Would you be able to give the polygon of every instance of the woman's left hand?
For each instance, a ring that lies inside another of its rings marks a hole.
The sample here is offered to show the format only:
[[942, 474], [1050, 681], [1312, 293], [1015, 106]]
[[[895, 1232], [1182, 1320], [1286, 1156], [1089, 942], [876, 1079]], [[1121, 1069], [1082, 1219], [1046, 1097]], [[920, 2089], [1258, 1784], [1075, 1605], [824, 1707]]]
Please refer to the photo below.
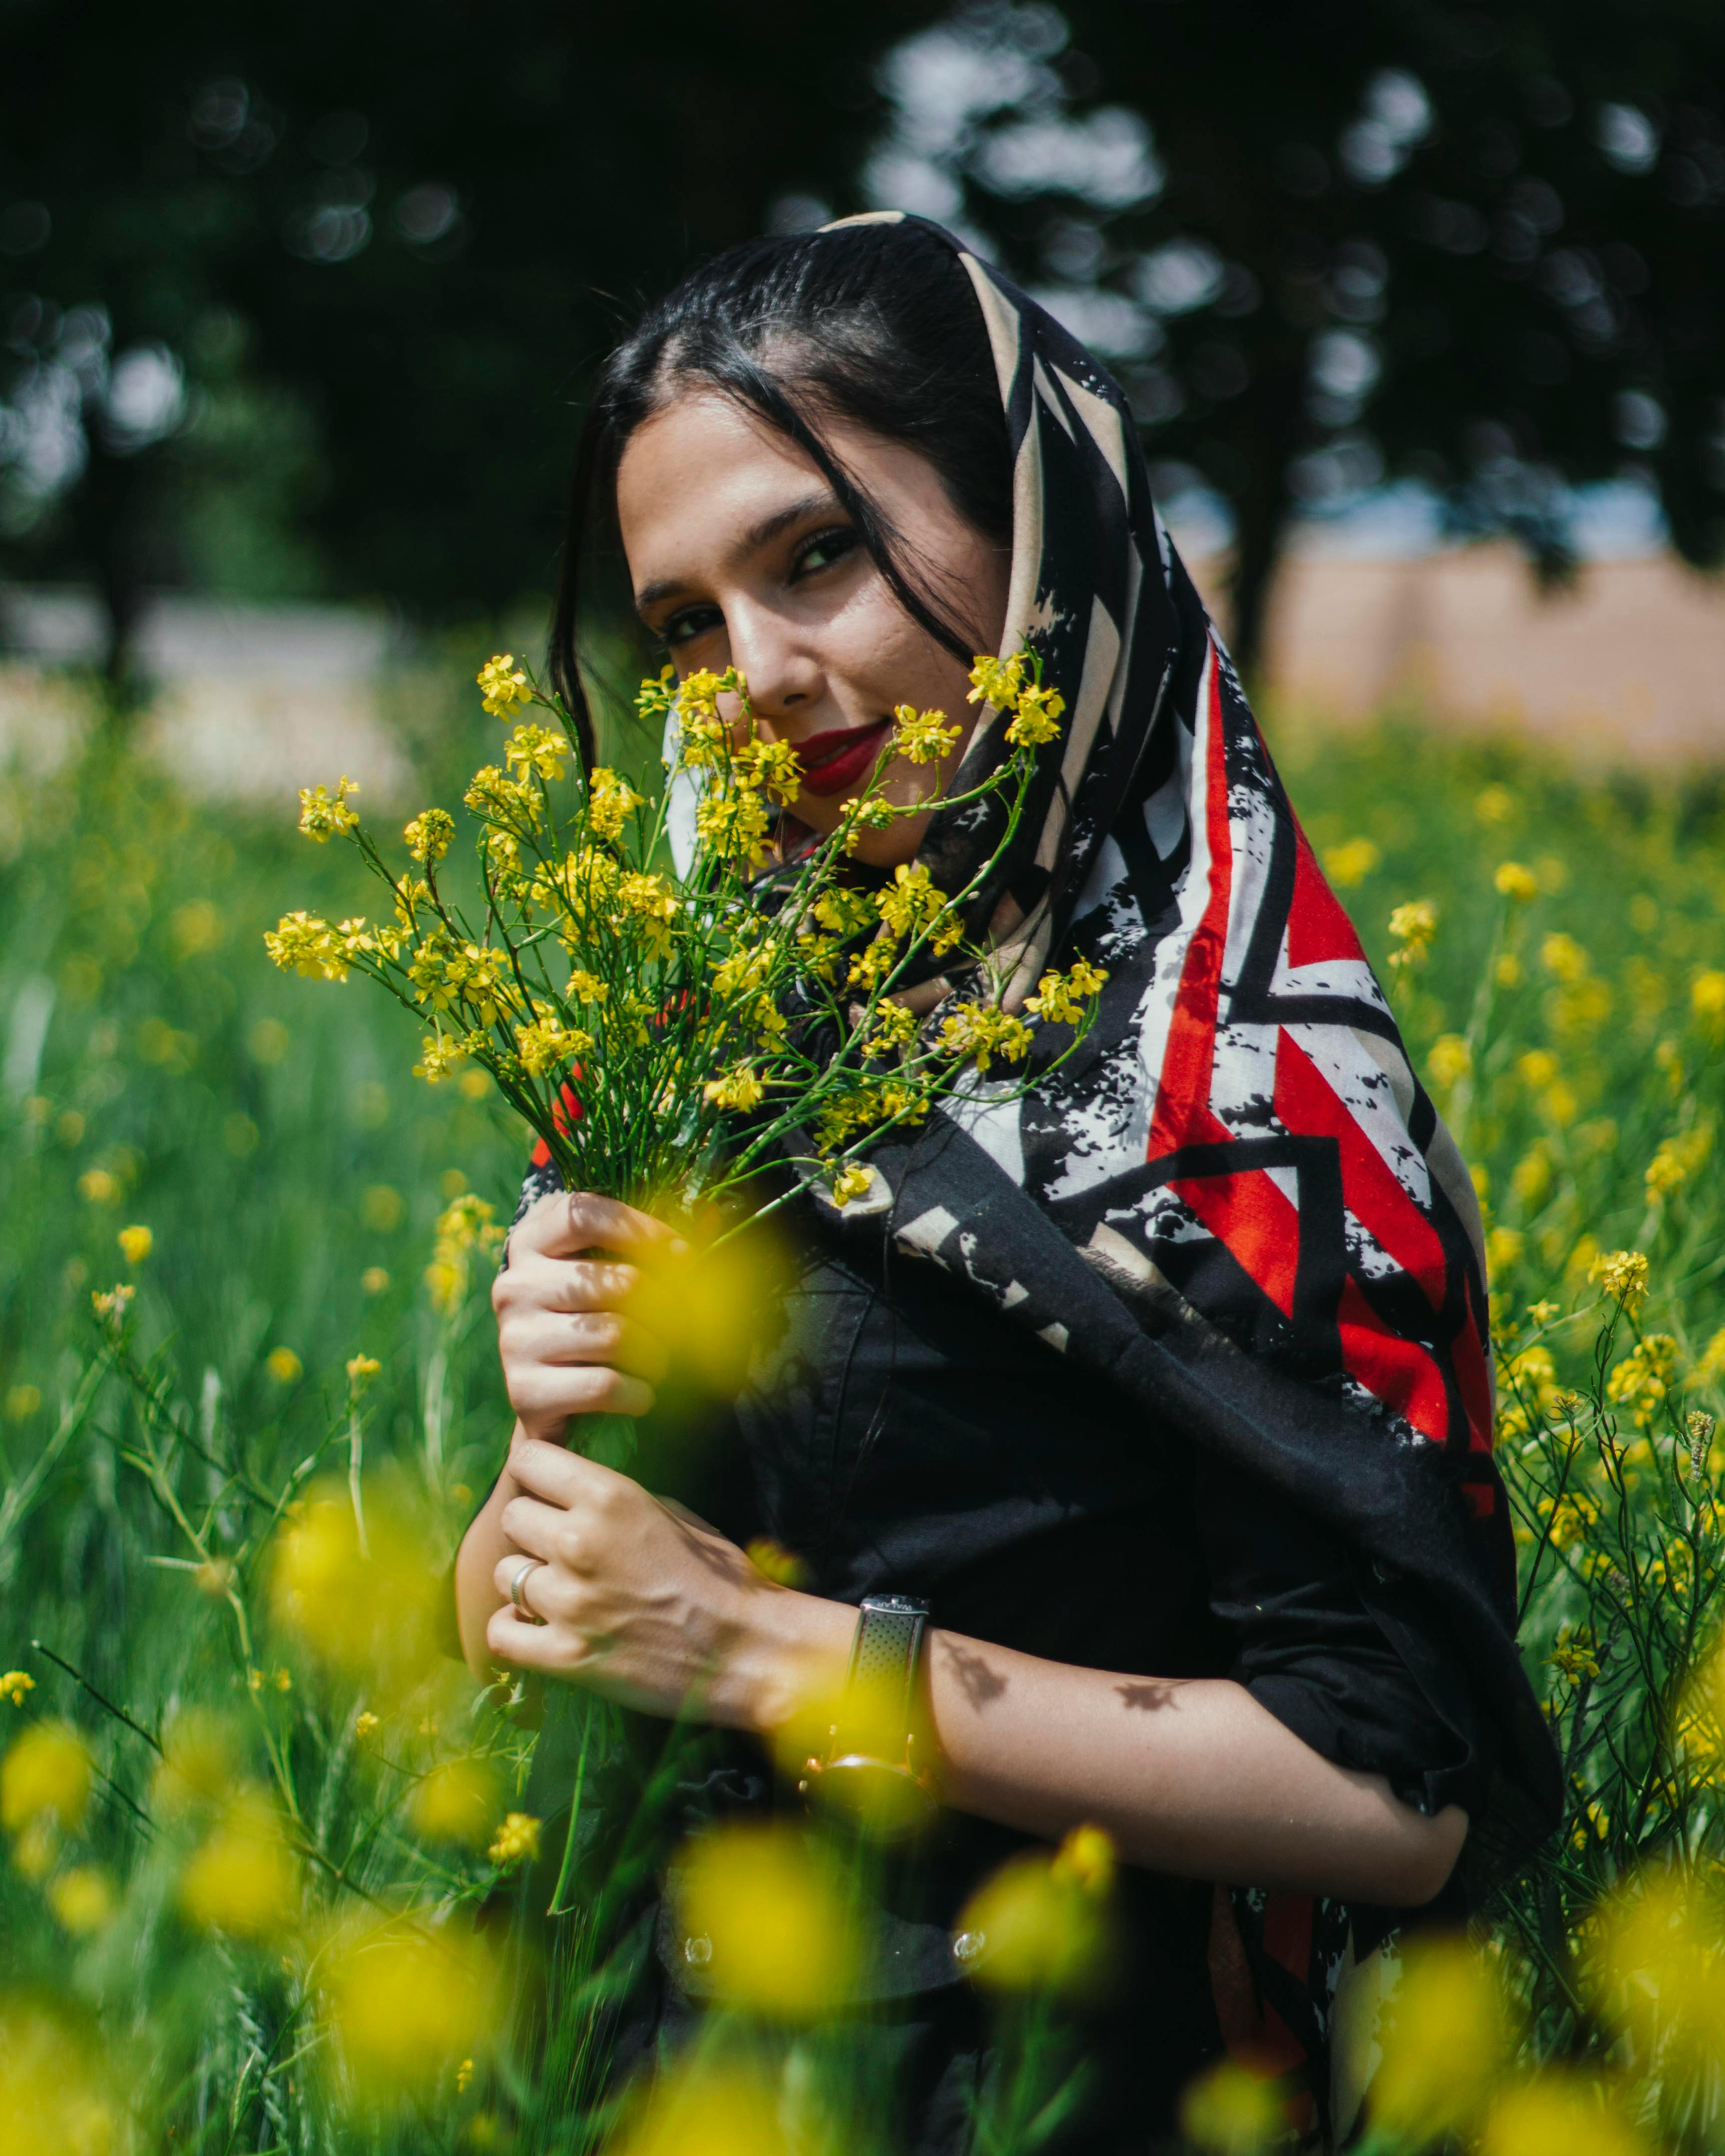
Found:
[[[810, 1693], [829, 1683], [835, 1651], [841, 1673], [855, 1616], [848, 1608], [768, 1582], [736, 1545], [696, 1517], [655, 1497], [630, 1478], [548, 1442], [518, 1436], [511, 1453], [510, 1471], [522, 1491], [504, 1507], [500, 1524], [517, 1550], [498, 1562], [494, 1580], [503, 1601], [487, 1623], [486, 1645], [502, 1662], [584, 1684], [633, 1708], [670, 1717], [691, 1708], [708, 1722], [763, 1732], [780, 1726]], [[508, 1599], [512, 1583], [529, 1558], [541, 1560], [521, 1582], [526, 1617]]]

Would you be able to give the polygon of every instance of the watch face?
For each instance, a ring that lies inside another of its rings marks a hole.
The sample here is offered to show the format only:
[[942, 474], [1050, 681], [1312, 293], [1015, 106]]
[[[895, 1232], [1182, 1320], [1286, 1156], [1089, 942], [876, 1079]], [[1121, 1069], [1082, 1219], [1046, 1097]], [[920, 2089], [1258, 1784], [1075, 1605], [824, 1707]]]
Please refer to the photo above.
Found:
[[827, 1763], [810, 1780], [810, 1794], [842, 1811], [871, 1837], [888, 1840], [904, 1840], [919, 1831], [932, 1818], [937, 1807], [931, 1792], [907, 1766], [897, 1766], [862, 1755], [849, 1754]]

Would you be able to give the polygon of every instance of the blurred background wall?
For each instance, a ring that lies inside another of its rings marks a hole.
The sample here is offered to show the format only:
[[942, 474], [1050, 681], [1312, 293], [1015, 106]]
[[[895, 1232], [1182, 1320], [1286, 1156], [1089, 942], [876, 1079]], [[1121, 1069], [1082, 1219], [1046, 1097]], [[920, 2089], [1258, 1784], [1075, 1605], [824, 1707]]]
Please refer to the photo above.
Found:
[[6, 0], [0, 7], [0, 752], [53, 758], [56, 680], [92, 667], [195, 784], [266, 794], [342, 763], [387, 792], [406, 770], [386, 688], [454, 624], [536, 638], [555, 565], [562, 495], [586, 381], [643, 300], [705, 252], [752, 234], [888, 204], [938, 217], [1004, 264], [1116, 367], [1133, 403], [1161, 496], [1246, 670], [1280, 701], [1337, 721], [1411, 700], [1440, 724], [1516, 721], [1607, 759], [1692, 761], [1725, 751], [1725, 17], [1711, 0], [1508, 0], [1476, 8], [1406, 0], [1120, 0], [814, 10], [768, 0], [625, 11], [526, 0], [481, 10], [449, 0], [126, 9], [112, 0]]

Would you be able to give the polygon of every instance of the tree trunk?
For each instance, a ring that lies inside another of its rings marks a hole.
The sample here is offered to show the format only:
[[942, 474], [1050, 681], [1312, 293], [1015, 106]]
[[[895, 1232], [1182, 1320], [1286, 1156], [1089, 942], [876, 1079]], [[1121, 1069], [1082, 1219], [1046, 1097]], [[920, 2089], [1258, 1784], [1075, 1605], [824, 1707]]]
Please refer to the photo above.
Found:
[[1232, 501], [1236, 526], [1234, 568], [1230, 583], [1232, 608], [1230, 650], [1249, 694], [1260, 688], [1268, 604], [1292, 508], [1288, 469], [1304, 435], [1304, 351], [1297, 345], [1265, 365], [1245, 394], [1240, 424], [1230, 438], [1247, 459], [1248, 481]]

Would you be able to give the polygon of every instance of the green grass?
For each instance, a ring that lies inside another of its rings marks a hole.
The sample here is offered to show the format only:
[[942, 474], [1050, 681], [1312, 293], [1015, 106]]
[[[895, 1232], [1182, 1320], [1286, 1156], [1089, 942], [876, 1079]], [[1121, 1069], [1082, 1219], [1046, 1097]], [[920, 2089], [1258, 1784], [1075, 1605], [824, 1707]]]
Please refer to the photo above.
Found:
[[[449, 1915], [498, 1890], [485, 1851], [413, 1828], [403, 1804], [438, 1758], [485, 1753], [497, 1809], [515, 1801], [518, 1738], [437, 1679], [412, 1709], [383, 1700], [382, 1767], [352, 1737], [365, 1688], [319, 1668], [270, 1615], [268, 1529], [282, 1498], [348, 1465], [350, 1358], [382, 1365], [360, 1411], [367, 1475], [431, 1573], [500, 1455], [508, 1428], [478, 1253], [465, 1298], [440, 1311], [424, 1282], [439, 1214], [464, 1188], [508, 1217], [526, 1146], [495, 1099], [414, 1081], [415, 1028], [357, 979], [339, 988], [282, 978], [263, 956], [262, 931], [291, 906], [347, 911], [362, 901], [356, 862], [298, 839], [291, 819], [201, 803], [103, 737], [80, 764], [0, 803], [0, 1017], [7, 1083], [0, 1114], [0, 1664], [36, 1680], [22, 1707], [0, 1706], [0, 1738], [61, 1717], [79, 1729], [102, 1775], [83, 1824], [0, 1868], [1, 2011], [44, 2046], [43, 2086], [105, 2088], [126, 2144], [203, 2150], [329, 2147], [586, 2146], [565, 2094], [578, 2065], [508, 2051], [467, 2083], [428, 2049], [424, 2110], [393, 2128], [347, 2112], [320, 2073], [321, 2012], [304, 1956], [200, 1933], [183, 1913], [182, 1866], [214, 1814], [165, 1804], [151, 1743], [199, 1706], [225, 1718], [230, 1777], [289, 1808], [317, 1924], [378, 1902]], [[1439, 916], [1428, 962], [1400, 975], [1403, 1016], [1486, 1193], [1511, 1415], [1503, 1450], [1534, 1577], [1527, 1653], [1575, 1772], [1574, 1815], [1558, 1851], [1492, 1915], [1528, 2056], [1623, 2056], [1589, 2011], [1577, 1931], [1601, 1892], [1645, 1864], [1706, 1865], [1720, 1847], [1707, 1743], [1673, 1739], [1671, 1712], [1710, 1636], [1722, 1540], [1711, 1470], [1690, 1465], [1686, 1416], [1722, 1405], [1707, 1345], [1725, 1326], [1725, 1217], [1713, 1142], [1725, 1088], [1709, 976], [1725, 967], [1725, 822], [1720, 784], [1587, 781], [1510, 740], [1456, 740], [1411, 716], [1366, 732], [1279, 739], [1283, 770], [1314, 844], [1353, 878], [1342, 894], [1381, 965], [1394, 906], [1428, 898]], [[421, 704], [427, 798], [451, 799], [485, 738], [441, 690]], [[1606, 1335], [1590, 1258], [1620, 1247], [1647, 1253], [1651, 1291]], [[1637, 2098], [1661, 2136], [1712, 2146], [1670, 2071], [1647, 2080]], [[131, 1377], [113, 1367], [90, 1294], [135, 1281]], [[1666, 1397], [1609, 1378], [1634, 1348], [1630, 1332], [1671, 1337]], [[201, 1590], [175, 1505], [234, 1572], [234, 1599]], [[98, 1870], [119, 1913], [81, 1928], [58, 1881]], [[1682, 1181], [1651, 1198], [1645, 1170], [1669, 1139], [1690, 1164]], [[1530, 867], [1540, 889], [1527, 906], [1501, 897], [1492, 875], [1506, 859]], [[131, 1224], [151, 1230], [149, 1256], [128, 1266], [116, 1238]], [[254, 1628], [254, 1691], [234, 1628], [239, 1605]], [[1576, 1535], [1561, 1504], [1579, 1491], [1593, 1511]]]

